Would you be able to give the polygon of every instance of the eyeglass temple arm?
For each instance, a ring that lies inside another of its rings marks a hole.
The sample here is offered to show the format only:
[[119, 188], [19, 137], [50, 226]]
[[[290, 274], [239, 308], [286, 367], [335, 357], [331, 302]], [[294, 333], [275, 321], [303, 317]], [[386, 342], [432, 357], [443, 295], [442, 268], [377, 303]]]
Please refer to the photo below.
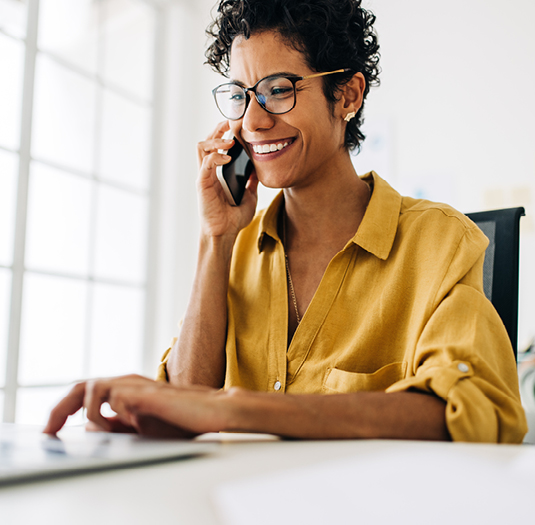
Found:
[[335, 71], [318, 73], [301, 77], [301, 80], [324, 76], [337, 73], [343, 73], [351, 71], [351, 69], [347, 68], [343, 68], [345, 69], [340, 69]]

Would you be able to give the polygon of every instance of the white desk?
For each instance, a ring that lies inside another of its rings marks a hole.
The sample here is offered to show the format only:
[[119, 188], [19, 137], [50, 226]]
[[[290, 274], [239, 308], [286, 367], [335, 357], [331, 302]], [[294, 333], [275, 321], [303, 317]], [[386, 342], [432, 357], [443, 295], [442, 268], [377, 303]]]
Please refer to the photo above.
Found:
[[535, 447], [380, 441], [341, 441], [319, 442], [278, 441], [274, 442], [224, 442], [218, 452], [209, 456], [126, 470], [109, 471], [0, 488], [0, 521], [2, 525], [54, 524], [63, 525], [139, 524], [238, 525], [288, 524], [301, 525], [350, 523], [375, 524], [406, 523], [411, 525], [462, 524], [535, 523]]

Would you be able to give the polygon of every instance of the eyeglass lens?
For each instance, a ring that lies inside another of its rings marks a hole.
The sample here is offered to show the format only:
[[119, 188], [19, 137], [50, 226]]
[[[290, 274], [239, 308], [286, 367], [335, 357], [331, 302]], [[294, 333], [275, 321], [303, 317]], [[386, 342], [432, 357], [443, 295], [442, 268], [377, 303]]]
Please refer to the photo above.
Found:
[[[285, 77], [269, 77], [262, 80], [253, 88], [249, 90], [254, 92], [258, 103], [267, 111], [274, 114], [281, 114], [290, 111], [295, 106], [295, 87], [291, 80]], [[215, 99], [218, 107], [222, 114], [227, 118], [233, 120], [240, 119], [244, 115], [247, 105], [247, 90], [236, 84], [230, 83], [219, 86], [214, 92]]]

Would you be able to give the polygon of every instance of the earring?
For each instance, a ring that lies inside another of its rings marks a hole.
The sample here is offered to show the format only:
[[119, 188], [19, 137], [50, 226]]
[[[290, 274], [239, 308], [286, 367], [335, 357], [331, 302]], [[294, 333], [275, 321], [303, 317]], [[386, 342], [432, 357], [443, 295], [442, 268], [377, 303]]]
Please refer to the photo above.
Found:
[[357, 112], [349, 112], [344, 118], [344, 120], [348, 122], [353, 118], [355, 117], [356, 113]]

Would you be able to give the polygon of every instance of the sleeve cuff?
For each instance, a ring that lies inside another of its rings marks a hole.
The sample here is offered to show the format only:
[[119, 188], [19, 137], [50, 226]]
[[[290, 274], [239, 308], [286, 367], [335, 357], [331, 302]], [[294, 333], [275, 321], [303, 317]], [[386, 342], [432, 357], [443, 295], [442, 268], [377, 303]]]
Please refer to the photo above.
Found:
[[162, 356], [161, 361], [158, 367], [155, 380], [162, 382], [169, 382], [169, 379], [167, 371], [167, 362], [172, 348], [178, 339], [175, 337], [172, 341], [171, 346], [166, 350]]
[[474, 374], [471, 363], [464, 361], [453, 361], [445, 366], [432, 366], [421, 371], [414, 376], [398, 382], [389, 387], [386, 392], [395, 392], [417, 390], [433, 394], [443, 399], [446, 403], [446, 422], [452, 441], [507, 443], [521, 443], [527, 429], [523, 412], [519, 403]]

